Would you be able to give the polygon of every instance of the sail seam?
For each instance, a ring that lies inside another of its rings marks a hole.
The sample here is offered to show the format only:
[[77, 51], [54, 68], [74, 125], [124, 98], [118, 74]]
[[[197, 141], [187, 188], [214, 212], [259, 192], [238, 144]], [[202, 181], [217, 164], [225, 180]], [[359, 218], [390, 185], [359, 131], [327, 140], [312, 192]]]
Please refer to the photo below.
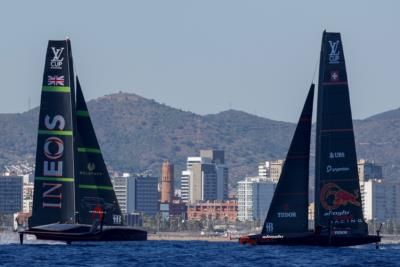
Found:
[[349, 83], [345, 82], [324, 82], [321, 84], [325, 86], [338, 85], [346, 85]]
[[323, 129], [320, 131], [325, 133], [326, 132], [351, 132], [354, 130], [351, 128], [347, 128], [349, 129]]

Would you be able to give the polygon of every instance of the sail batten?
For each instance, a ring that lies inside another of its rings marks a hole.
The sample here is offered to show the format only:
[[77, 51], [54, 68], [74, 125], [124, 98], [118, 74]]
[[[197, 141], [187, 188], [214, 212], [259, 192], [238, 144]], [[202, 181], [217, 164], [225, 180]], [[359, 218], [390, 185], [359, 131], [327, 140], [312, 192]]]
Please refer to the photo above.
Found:
[[70, 87], [60, 86], [43, 86], [42, 89], [43, 92], [47, 92], [64, 93], [71, 93], [71, 89]]

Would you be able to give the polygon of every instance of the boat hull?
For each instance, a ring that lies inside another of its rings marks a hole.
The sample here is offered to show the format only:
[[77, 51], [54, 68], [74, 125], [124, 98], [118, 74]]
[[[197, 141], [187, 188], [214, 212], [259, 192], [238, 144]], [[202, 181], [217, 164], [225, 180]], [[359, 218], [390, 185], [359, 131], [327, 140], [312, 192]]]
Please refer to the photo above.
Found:
[[306, 235], [292, 236], [270, 236], [254, 235], [244, 236], [239, 238], [239, 244], [260, 245], [274, 245], [307, 246], [330, 246], [334, 247], [347, 246], [351, 246], [367, 244], [372, 243], [378, 243], [381, 241], [381, 237], [376, 235], [354, 236], [333, 236], [310, 234], [304, 234]]
[[31, 235], [35, 235], [37, 239], [42, 240], [62, 241], [68, 243], [82, 241], [86, 242], [87, 241], [143, 241], [147, 240], [147, 232], [142, 230], [137, 229], [128, 227], [105, 227], [102, 229], [93, 231], [90, 226], [86, 225], [73, 225], [69, 227], [53, 227], [50, 225], [46, 227], [39, 227], [31, 228], [27, 230], [20, 232], [22, 236], [25, 234]]

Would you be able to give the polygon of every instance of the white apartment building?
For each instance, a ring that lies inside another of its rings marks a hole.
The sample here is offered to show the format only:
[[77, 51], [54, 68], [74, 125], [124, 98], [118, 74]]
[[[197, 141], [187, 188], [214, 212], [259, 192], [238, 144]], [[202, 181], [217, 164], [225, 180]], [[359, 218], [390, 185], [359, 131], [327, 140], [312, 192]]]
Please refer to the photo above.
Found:
[[281, 174], [284, 162], [284, 160], [276, 160], [272, 161], [267, 161], [259, 163], [258, 168], [258, 176], [261, 177], [271, 179], [276, 182], [278, 181]]
[[23, 186], [23, 212], [26, 213], [32, 212], [33, 199], [34, 185], [32, 182], [25, 182]]
[[385, 193], [386, 189], [385, 185], [382, 179], [369, 179], [371, 180], [364, 181], [363, 194], [364, 205], [363, 206], [364, 215], [364, 219], [368, 221], [371, 220], [376, 220], [382, 222], [387, 219], [387, 209]]
[[267, 214], [276, 186], [277, 182], [273, 181], [270, 179], [263, 177], [258, 176], [256, 177], [247, 177], [243, 180], [238, 182], [238, 221], [245, 221], [264, 220]]

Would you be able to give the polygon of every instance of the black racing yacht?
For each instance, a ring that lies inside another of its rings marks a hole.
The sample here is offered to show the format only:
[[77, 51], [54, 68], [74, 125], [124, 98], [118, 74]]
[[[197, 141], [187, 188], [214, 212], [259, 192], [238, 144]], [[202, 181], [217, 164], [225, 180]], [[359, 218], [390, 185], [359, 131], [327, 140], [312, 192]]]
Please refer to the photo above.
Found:
[[340, 33], [329, 33], [324, 31], [322, 39], [319, 74], [316, 131], [315, 193], [315, 220], [314, 230], [310, 231], [308, 227], [308, 211], [310, 140], [311, 134], [314, 84], [312, 84], [310, 89], [285, 161], [261, 234], [244, 236], [239, 239], [240, 244], [267, 245], [303, 245], [326, 246], [349, 246], [380, 242], [380, 235], [368, 235], [368, 227], [363, 217], [355, 144], [346, 69], [342, 43]]
[[35, 235], [37, 239], [63, 241], [69, 243], [77, 241], [122, 241], [147, 240], [147, 232], [142, 230], [124, 226], [121, 212], [95, 133], [78, 78], [74, 76], [70, 40], [49, 41], [47, 50], [42, 89], [37, 143], [34, 188], [33, 210], [28, 229], [20, 232], [20, 240], [22, 245], [24, 234]]

